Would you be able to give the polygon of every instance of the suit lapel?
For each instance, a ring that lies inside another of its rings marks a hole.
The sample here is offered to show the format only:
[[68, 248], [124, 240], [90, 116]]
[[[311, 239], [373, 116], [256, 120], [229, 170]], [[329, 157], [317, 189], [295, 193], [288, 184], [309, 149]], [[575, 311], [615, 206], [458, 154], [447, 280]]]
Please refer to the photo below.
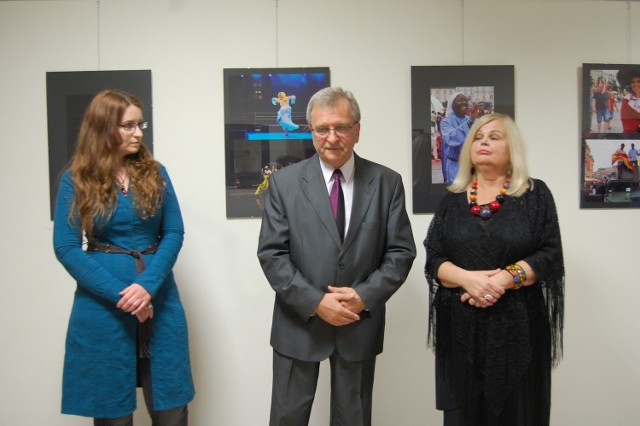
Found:
[[329, 199], [329, 197], [317, 154], [307, 162], [305, 169], [302, 174], [302, 188], [309, 202], [313, 207], [321, 220], [327, 231], [338, 247], [341, 246], [340, 236], [339, 236]]
[[354, 181], [352, 207], [348, 231], [342, 250], [346, 250], [354, 239], [359, 227], [358, 225], [362, 222], [366, 213], [369, 208], [371, 201], [376, 190], [374, 183], [374, 177], [367, 163], [354, 153], [355, 159]]

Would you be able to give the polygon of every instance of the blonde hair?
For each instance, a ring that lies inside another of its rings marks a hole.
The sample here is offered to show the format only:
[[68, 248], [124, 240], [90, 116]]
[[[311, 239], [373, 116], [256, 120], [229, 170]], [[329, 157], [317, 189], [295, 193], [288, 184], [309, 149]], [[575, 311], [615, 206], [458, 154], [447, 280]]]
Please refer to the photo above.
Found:
[[506, 115], [498, 113], [491, 113], [483, 116], [475, 120], [466, 138], [461, 151], [459, 159], [459, 168], [455, 179], [451, 185], [447, 187], [448, 190], [455, 193], [466, 192], [474, 178], [475, 170], [471, 161], [471, 146], [475, 136], [479, 129], [486, 124], [495, 120], [499, 120], [504, 127], [510, 155], [509, 170], [511, 181], [507, 194], [511, 196], [517, 197], [525, 193], [533, 185], [529, 175], [526, 162], [524, 141], [521, 133], [513, 119]]
[[[134, 105], [142, 110], [143, 106], [139, 99], [129, 93], [112, 90], [104, 90], [96, 95], [88, 106], [80, 128], [76, 148], [70, 163], [70, 169], [75, 192], [69, 219], [73, 222], [78, 222], [89, 238], [94, 236], [94, 225], [106, 222], [115, 210], [117, 190], [114, 185], [114, 174], [118, 166], [117, 151], [122, 142], [119, 126], [127, 106]], [[130, 183], [137, 214], [142, 218], [153, 217], [161, 204], [166, 183], [160, 174], [160, 167], [144, 144], [141, 144], [138, 153], [125, 157], [125, 166], [131, 179]]]

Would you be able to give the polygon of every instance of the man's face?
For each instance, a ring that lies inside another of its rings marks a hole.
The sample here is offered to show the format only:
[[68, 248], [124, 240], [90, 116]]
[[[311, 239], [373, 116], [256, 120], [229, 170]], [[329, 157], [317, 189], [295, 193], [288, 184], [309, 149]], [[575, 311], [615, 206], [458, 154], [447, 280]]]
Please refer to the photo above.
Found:
[[324, 106], [318, 105], [313, 108], [311, 115], [311, 122], [309, 123], [313, 131], [313, 143], [317, 153], [323, 162], [335, 168], [340, 168], [351, 158], [355, 144], [359, 141], [360, 123], [353, 121], [353, 115], [350, 103], [347, 99], [342, 99], [333, 106]]

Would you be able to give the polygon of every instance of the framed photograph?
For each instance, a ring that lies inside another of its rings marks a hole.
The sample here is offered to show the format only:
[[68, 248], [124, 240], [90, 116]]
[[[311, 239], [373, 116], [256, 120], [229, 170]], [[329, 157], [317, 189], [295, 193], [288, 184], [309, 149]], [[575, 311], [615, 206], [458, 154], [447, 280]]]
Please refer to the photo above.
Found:
[[310, 130], [306, 118], [306, 107], [311, 96], [321, 89], [330, 86], [330, 73], [328, 67], [312, 68], [258, 68], [224, 69], [225, 135], [225, 168], [226, 218], [242, 218], [261, 217], [270, 175], [285, 167], [310, 157], [315, 153]]
[[152, 89], [150, 70], [133, 70], [129, 71], [92, 71], [70, 72], [46, 72], [47, 109], [49, 161], [50, 211], [51, 221], [53, 217], [58, 182], [74, 151], [79, 130], [86, 108], [94, 96], [103, 89], [113, 89], [125, 91], [133, 94], [141, 100], [144, 106], [144, 114], [145, 120], [150, 122], [150, 127], [144, 131], [144, 144], [153, 153]]
[[638, 153], [640, 141], [640, 65], [626, 64], [583, 64], [582, 75], [582, 116], [581, 157], [583, 161], [580, 186], [580, 208], [635, 208], [640, 206], [640, 190], [638, 170]]
[[446, 192], [446, 188], [455, 178], [459, 153], [474, 119], [482, 115], [494, 112], [499, 112], [514, 117], [514, 66], [412, 66], [411, 71], [412, 139], [412, 167], [413, 213], [433, 213]]

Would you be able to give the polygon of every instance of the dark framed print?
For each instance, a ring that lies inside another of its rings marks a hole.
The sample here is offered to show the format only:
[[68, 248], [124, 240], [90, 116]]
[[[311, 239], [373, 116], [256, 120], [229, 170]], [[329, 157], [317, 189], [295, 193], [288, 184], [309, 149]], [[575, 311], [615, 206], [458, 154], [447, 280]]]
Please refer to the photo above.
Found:
[[150, 122], [150, 127], [144, 131], [144, 144], [153, 153], [152, 89], [151, 76], [151, 70], [125, 70], [123, 71], [89, 71], [67, 72], [46, 72], [47, 110], [49, 161], [50, 210], [50, 218], [53, 219], [54, 208], [58, 182], [74, 151], [79, 130], [86, 108], [94, 96], [102, 90], [107, 89], [121, 90], [133, 94], [140, 99], [144, 106], [144, 114], [145, 120]]
[[226, 218], [262, 217], [262, 210], [270, 175], [287, 166], [310, 157], [315, 153], [310, 130], [306, 118], [306, 107], [311, 96], [321, 89], [330, 86], [330, 73], [328, 67], [311, 68], [258, 68], [224, 69], [225, 137], [225, 170]]
[[580, 186], [580, 208], [636, 208], [640, 206], [640, 185], [638, 171], [638, 153], [640, 141], [640, 65], [626, 64], [600, 64], [591, 63], [582, 65], [582, 113], [581, 156], [583, 163]]
[[412, 171], [413, 213], [433, 213], [446, 192], [446, 188], [453, 180], [457, 172], [457, 157], [474, 117], [493, 112], [499, 112], [514, 117], [514, 66], [411, 66], [412, 148]]

